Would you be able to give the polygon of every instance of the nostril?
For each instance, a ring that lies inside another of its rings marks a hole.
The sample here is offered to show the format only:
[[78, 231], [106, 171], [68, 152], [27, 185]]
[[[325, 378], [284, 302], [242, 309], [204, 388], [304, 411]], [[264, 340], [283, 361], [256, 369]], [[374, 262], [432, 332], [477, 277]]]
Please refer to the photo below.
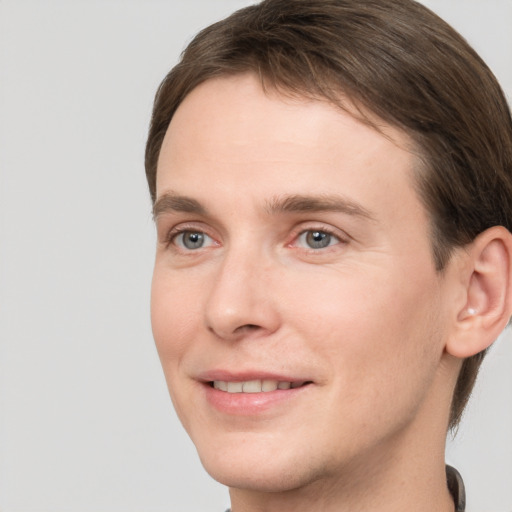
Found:
[[243, 325], [238, 327], [235, 331], [240, 333], [245, 331], [256, 330], [260, 328], [260, 326], [255, 324], [245, 324]]

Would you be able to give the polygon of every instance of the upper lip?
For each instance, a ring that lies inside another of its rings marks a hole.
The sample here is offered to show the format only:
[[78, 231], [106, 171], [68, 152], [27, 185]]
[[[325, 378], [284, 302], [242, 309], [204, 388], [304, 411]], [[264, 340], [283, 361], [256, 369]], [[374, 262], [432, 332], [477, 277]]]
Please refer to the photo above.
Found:
[[272, 380], [280, 382], [301, 382], [312, 381], [309, 378], [302, 376], [271, 372], [267, 371], [261, 371], [257, 370], [251, 371], [232, 371], [219, 369], [202, 372], [197, 376], [197, 380], [204, 382], [222, 381], [227, 382], [243, 382], [255, 380]]

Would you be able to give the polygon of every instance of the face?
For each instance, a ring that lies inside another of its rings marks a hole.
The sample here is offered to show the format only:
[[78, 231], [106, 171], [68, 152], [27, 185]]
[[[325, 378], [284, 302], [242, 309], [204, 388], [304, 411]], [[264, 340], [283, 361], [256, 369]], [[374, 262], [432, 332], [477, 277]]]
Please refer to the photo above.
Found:
[[164, 140], [158, 165], [156, 216], [158, 242], [152, 292], [152, 320], [154, 335], [173, 403], [207, 470], [218, 480], [232, 487], [273, 491], [291, 489], [353, 473], [365, 461], [385, 460], [388, 453], [411, 449], [411, 432], [422, 430], [436, 402], [446, 320], [443, 312], [450, 295], [446, 279], [434, 271], [427, 216], [413, 188], [414, 157], [407, 151], [408, 137], [387, 126], [385, 136], [325, 102], [286, 98], [275, 92], [263, 92], [257, 80], [250, 75], [210, 80], [193, 90], [176, 112]]

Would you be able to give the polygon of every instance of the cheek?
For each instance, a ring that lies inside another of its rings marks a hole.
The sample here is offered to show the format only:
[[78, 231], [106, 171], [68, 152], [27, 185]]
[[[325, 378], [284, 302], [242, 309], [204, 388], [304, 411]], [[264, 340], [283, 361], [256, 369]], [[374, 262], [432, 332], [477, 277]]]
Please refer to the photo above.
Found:
[[319, 275], [309, 278], [304, 274], [295, 280], [294, 294], [289, 296], [289, 316], [293, 316], [298, 327], [312, 344], [315, 352], [323, 352], [332, 365], [337, 364], [343, 367], [343, 371], [332, 368], [338, 379], [375, 380], [390, 380], [390, 376], [407, 378], [410, 374], [425, 370], [425, 363], [432, 362], [442, 353], [442, 336], [435, 337], [440, 330], [438, 291], [435, 279], [425, 273], [422, 277], [403, 267], [395, 271], [389, 268], [384, 272], [359, 271]]
[[167, 366], [177, 364], [189, 345], [199, 324], [200, 316], [200, 303], [197, 291], [193, 286], [187, 286], [179, 282], [169, 272], [156, 267], [154, 273], [151, 292], [151, 321], [155, 343], [165, 372]]
[[168, 390], [176, 412], [187, 431], [188, 429], [190, 410], [186, 405], [194, 403], [191, 390], [185, 375], [183, 363], [194, 344], [193, 340], [198, 338], [197, 333], [200, 322], [200, 301], [196, 289], [191, 286], [187, 286], [182, 282], [178, 282], [175, 276], [167, 268], [162, 269], [156, 266], [154, 273], [151, 294], [151, 320], [154, 339], [167, 384]]

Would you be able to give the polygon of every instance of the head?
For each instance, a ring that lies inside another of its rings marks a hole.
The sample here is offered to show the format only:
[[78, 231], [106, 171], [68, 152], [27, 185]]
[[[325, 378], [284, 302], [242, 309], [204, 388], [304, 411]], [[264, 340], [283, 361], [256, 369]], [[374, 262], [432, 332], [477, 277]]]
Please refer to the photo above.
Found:
[[[295, 1], [271, 0], [243, 9], [200, 32], [183, 53], [181, 61], [162, 82], [156, 97], [146, 152], [146, 172], [152, 200], [156, 198], [157, 163], [164, 136], [176, 110], [188, 94], [201, 83], [216, 77], [239, 75], [250, 72], [259, 76], [264, 90], [274, 89], [286, 95], [325, 100], [345, 110], [352, 104], [352, 114], [378, 131], [381, 121], [404, 131], [413, 142], [417, 160], [414, 171], [415, 188], [430, 217], [432, 255], [438, 272], [442, 272], [454, 248], [465, 246], [489, 227], [497, 225], [512, 229], [512, 124], [508, 107], [499, 85], [487, 66], [459, 34], [424, 6], [409, 0], [371, 0], [363, 2], [328, 0]], [[485, 351], [464, 360], [454, 395], [449, 425], [457, 425], [473, 386]]]
[[[430, 11], [412, 0], [269, 0], [241, 10], [200, 32], [183, 53], [181, 61], [167, 76], [157, 92], [146, 152], [146, 171], [153, 204], [168, 185], [162, 174], [171, 175], [177, 161], [175, 184], [190, 178], [200, 189], [202, 176], [184, 173], [181, 146], [193, 155], [195, 148], [186, 135], [199, 133], [199, 139], [208, 144], [200, 132], [201, 112], [205, 110], [205, 130], [213, 128], [211, 140], [223, 146], [218, 124], [236, 139], [236, 114], [226, 99], [232, 98], [239, 112], [256, 117], [264, 111], [250, 137], [261, 138], [263, 156], [275, 148], [259, 130], [269, 119], [268, 134], [283, 121], [282, 134], [302, 140], [301, 119], [295, 108], [324, 123], [318, 142], [311, 152], [330, 149], [341, 162], [345, 151], [360, 151], [352, 157], [360, 169], [373, 166], [360, 157], [368, 143], [368, 159], [388, 158], [388, 164], [372, 171], [376, 188], [393, 182], [393, 162], [407, 170], [407, 180], [398, 182], [389, 200], [400, 201], [398, 189], [406, 183], [411, 192], [408, 216], [416, 219], [428, 243], [415, 239], [405, 214], [388, 222], [404, 222], [403, 234], [411, 237], [404, 250], [416, 245], [425, 249], [417, 258], [431, 273], [417, 275], [418, 287], [423, 283], [426, 293], [444, 298], [412, 312], [405, 325], [399, 317], [406, 305], [422, 299], [413, 286], [387, 314], [399, 320], [393, 327], [402, 335], [425, 337], [426, 344], [409, 356], [433, 365], [438, 355], [432, 323], [443, 324], [450, 303], [460, 299], [446, 283], [455, 281], [465, 256], [493, 243], [489, 230], [502, 225], [498, 234], [512, 229], [512, 122], [504, 95], [491, 72], [460, 35]], [[457, 426], [489, 343], [474, 343], [478, 349], [453, 351], [462, 361], [449, 393], [452, 402], [446, 425]], [[206, 332], [218, 339], [262, 338], [262, 324], [273, 348], [279, 323], [263, 291], [259, 298], [268, 310], [237, 328], [235, 336], [228, 335], [215, 309], [217, 291], [211, 293]], [[254, 194], [268, 194], [273, 201], [266, 209], [288, 212], [320, 206], [298, 204], [296, 190], [284, 205], [271, 195], [273, 185], [279, 196], [287, 192], [285, 183], [303, 184], [304, 190], [314, 185], [288, 169], [281, 179], [266, 175], [264, 184], [255, 173]], [[169, 208], [205, 219], [204, 205], [169, 196], [157, 206], [156, 214]], [[240, 178], [222, 168], [218, 174], [226, 179], [223, 190], [232, 190], [225, 198], [236, 197], [251, 175]], [[369, 295], [366, 304], [372, 305], [371, 290], [360, 287], [363, 281], [371, 288], [372, 262], [355, 283], [347, 276], [346, 289]], [[242, 282], [252, 274], [228, 261], [216, 273], [221, 288], [230, 271]], [[376, 294], [374, 310], [367, 310], [368, 322], [384, 314], [380, 308], [393, 297]], [[323, 296], [313, 294], [296, 303], [298, 317], [308, 309], [308, 302], [321, 303]], [[340, 164], [347, 189], [359, 193], [361, 184]], [[187, 317], [173, 331], [178, 343], [185, 343], [183, 334], [195, 320]], [[218, 242], [208, 226], [201, 236], [209, 241], [206, 250], [214, 254]], [[491, 287], [478, 277], [472, 279], [475, 298]], [[190, 248], [199, 240], [174, 233], [172, 241]], [[178, 308], [188, 294], [177, 288], [168, 308]], [[261, 263], [262, 282], [275, 283], [270, 265]], [[379, 375], [373, 380], [361, 379], [363, 387], [378, 393]], [[179, 281], [164, 283], [156, 282], [157, 294], [164, 295]], [[331, 140], [329, 127], [346, 137], [338, 146]], [[224, 115], [210, 104], [226, 105], [226, 121], [210, 124]], [[336, 302], [326, 316], [336, 330]], [[171, 265], [175, 275], [184, 275], [188, 264]], [[245, 218], [243, 211], [225, 211], [226, 218]], [[164, 304], [155, 303], [156, 316], [165, 317]], [[284, 278], [279, 286], [293, 294], [292, 285]], [[378, 336], [378, 328], [362, 333], [369, 339]], [[357, 338], [357, 324], [343, 326]], [[309, 136], [314, 128], [306, 121], [303, 133]], [[186, 232], [197, 238], [197, 222]], [[157, 324], [155, 338], [167, 337]], [[353, 355], [353, 368], [361, 362], [357, 351]], [[345, 120], [340, 126], [331, 116], [335, 113]], [[319, 171], [319, 180], [337, 179]], [[492, 331], [497, 335], [503, 326], [500, 319]], [[351, 316], [363, 313], [354, 302]], [[164, 363], [166, 350], [156, 339]], [[408, 365], [407, 354], [394, 362]], [[331, 301], [339, 289], [327, 289]], [[497, 251], [494, 260], [509, 261]], [[355, 205], [356, 217], [366, 213]], [[468, 317], [473, 316], [473, 303], [468, 306]], [[196, 373], [195, 363], [188, 366], [187, 371]], [[354, 133], [361, 137], [347, 145]], [[329, 240], [344, 238], [335, 232]], [[432, 376], [425, 372], [423, 386]], [[216, 226], [219, 240], [224, 229]], [[344, 358], [342, 345], [336, 357]], [[207, 366], [207, 355], [198, 358]], [[253, 300], [241, 295], [240, 302]], [[311, 360], [321, 365], [312, 352]], [[311, 236], [304, 231], [297, 237]], [[286, 246], [297, 248], [296, 241]]]

